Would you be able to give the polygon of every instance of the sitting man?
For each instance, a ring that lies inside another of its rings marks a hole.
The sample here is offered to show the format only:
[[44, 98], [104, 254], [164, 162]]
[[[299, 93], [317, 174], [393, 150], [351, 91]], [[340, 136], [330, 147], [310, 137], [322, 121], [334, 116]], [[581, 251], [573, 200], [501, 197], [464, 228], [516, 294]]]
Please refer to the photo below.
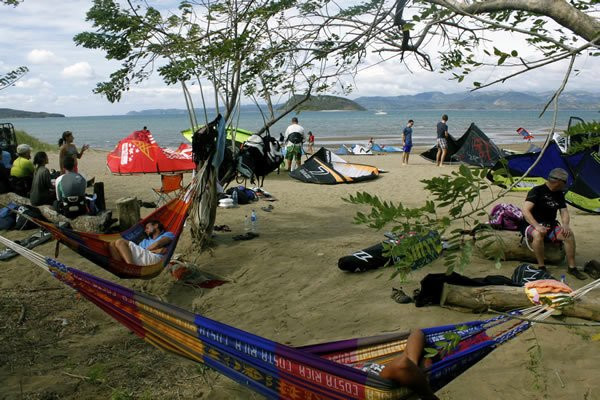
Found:
[[109, 248], [112, 258], [119, 261], [124, 261], [129, 264], [141, 266], [146, 266], [155, 264], [161, 261], [168, 249], [168, 247], [175, 238], [174, 234], [164, 230], [163, 224], [158, 221], [154, 220], [146, 223], [145, 230], [147, 237], [138, 244], [122, 238], [110, 243]]
[[[586, 279], [585, 275], [575, 267], [575, 238], [570, 226], [570, 216], [566, 205], [564, 191], [568, 178], [568, 174], [564, 169], [556, 168], [550, 171], [546, 184], [531, 188], [528, 194], [523, 209], [523, 213], [526, 223], [522, 232], [527, 240], [532, 240], [532, 247], [536, 257], [539, 269], [545, 269], [544, 256], [544, 241], [556, 242], [560, 241], [564, 243], [568, 264], [568, 273], [581, 280]], [[556, 220], [557, 211], [560, 212], [562, 227]]]
[[87, 212], [85, 204], [85, 194], [87, 183], [84, 177], [78, 173], [73, 171], [77, 162], [73, 156], [68, 155], [63, 160], [63, 166], [66, 172], [57, 178], [55, 183], [57, 203], [55, 208], [59, 212], [70, 218], [74, 218]]
[[360, 368], [363, 371], [376, 374], [385, 379], [393, 380], [401, 386], [405, 386], [409, 388], [419, 395], [419, 398], [426, 400], [434, 400], [438, 399], [430, 387], [426, 375], [421, 367], [428, 367], [432, 361], [431, 359], [422, 359], [422, 356], [425, 343], [425, 336], [422, 330], [412, 330], [408, 338], [404, 352], [399, 356], [393, 359], [386, 365], [382, 365], [374, 363], [368, 363]]
[[15, 160], [10, 170], [10, 181], [14, 192], [21, 196], [29, 197], [34, 171], [34, 166], [31, 160], [31, 146], [24, 144], [20, 144], [17, 148], [17, 152], [18, 156]]

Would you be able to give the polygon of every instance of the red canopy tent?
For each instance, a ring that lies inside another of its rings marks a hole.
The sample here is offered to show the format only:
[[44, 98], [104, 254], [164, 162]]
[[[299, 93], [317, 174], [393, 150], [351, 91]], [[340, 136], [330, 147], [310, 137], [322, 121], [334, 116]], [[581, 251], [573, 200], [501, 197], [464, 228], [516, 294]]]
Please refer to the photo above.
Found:
[[164, 174], [188, 172], [194, 170], [196, 166], [192, 159], [191, 146], [186, 144], [181, 144], [177, 150], [164, 149], [158, 146], [149, 130], [136, 131], [118, 143], [114, 150], [107, 155], [107, 165], [110, 171], [114, 174], [125, 175], [134, 174], [157, 173]]

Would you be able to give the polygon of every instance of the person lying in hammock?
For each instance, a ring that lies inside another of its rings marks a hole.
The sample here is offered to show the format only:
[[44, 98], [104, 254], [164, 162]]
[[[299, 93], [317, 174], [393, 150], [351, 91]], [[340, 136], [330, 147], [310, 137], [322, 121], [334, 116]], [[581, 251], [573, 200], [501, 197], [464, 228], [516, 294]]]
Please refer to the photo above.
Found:
[[168, 249], [168, 247], [175, 238], [174, 234], [165, 230], [161, 222], [153, 220], [146, 223], [145, 230], [147, 237], [138, 244], [134, 242], [121, 238], [109, 244], [109, 248], [112, 258], [118, 261], [124, 261], [129, 264], [141, 266], [146, 266], [155, 264], [161, 261]]
[[410, 388], [424, 400], [439, 400], [430, 387], [425, 373], [421, 367], [426, 367], [431, 363], [431, 359], [422, 359], [422, 357], [425, 341], [425, 335], [419, 328], [411, 331], [407, 341], [406, 347], [403, 353], [385, 365], [373, 363], [367, 363], [359, 368], [363, 371], [379, 375], [380, 377], [397, 382], [400, 386], [404, 386]]

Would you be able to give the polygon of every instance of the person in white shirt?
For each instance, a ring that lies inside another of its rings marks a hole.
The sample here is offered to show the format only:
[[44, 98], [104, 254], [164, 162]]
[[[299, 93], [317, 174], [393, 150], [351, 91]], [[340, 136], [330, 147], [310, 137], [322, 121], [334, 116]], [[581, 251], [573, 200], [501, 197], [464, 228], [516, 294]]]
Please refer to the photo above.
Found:
[[291, 164], [294, 157], [296, 161], [296, 168], [300, 167], [301, 163], [302, 149], [302, 145], [305, 139], [304, 129], [298, 122], [298, 118], [294, 117], [292, 119], [292, 124], [288, 126], [285, 132], [284, 139], [284, 145], [286, 146], [286, 150], [287, 170], [291, 172]]

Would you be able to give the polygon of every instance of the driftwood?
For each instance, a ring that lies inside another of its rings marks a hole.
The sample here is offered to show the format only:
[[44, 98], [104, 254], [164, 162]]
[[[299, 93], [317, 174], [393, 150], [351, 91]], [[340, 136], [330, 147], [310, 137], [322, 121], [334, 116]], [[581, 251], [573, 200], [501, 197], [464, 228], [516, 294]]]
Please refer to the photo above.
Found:
[[[469, 310], [475, 312], [484, 312], [489, 309], [501, 311], [506, 311], [528, 307], [533, 305], [526, 295], [522, 287], [500, 286], [494, 286], [472, 287], [444, 284], [440, 305], [453, 308], [458, 307], [459, 310]], [[560, 310], [563, 315], [573, 317], [596, 321], [600, 321], [600, 295], [592, 291], [571, 305], [565, 307]]]
[[120, 231], [123, 231], [138, 223], [141, 219], [140, 212], [140, 206], [138, 201], [136, 197], [125, 197], [117, 200], [116, 202], [116, 206], [119, 218], [119, 225]]
[[[74, 219], [70, 219], [57, 212], [49, 205], [44, 205], [37, 207], [45, 218], [49, 221], [56, 224], [58, 223], [65, 222], [69, 223], [74, 230], [85, 232], [99, 233], [103, 231], [108, 224], [112, 217], [112, 211], [101, 211], [95, 216], [83, 215]], [[0, 194], [0, 204], [6, 205], [11, 202], [13, 202], [19, 205], [26, 205], [31, 206], [31, 203], [29, 199], [18, 195], [14, 193], [7, 193], [5, 194]]]
[[[502, 230], [495, 230], [493, 231], [486, 230], [476, 232], [474, 238], [476, 242], [479, 255], [489, 259], [494, 258], [492, 254], [497, 254], [500, 245], [504, 252], [504, 261], [516, 260], [515, 261], [535, 262], [537, 261], [533, 252], [527, 247], [525, 243], [521, 243], [521, 236], [518, 232]], [[556, 265], [561, 263], [565, 257], [565, 252], [562, 246], [545, 242], [544, 250], [546, 263]], [[488, 248], [482, 249], [482, 245], [492, 242]], [[480, 238], [491, 234], [491, 237], [483, 239]]]

